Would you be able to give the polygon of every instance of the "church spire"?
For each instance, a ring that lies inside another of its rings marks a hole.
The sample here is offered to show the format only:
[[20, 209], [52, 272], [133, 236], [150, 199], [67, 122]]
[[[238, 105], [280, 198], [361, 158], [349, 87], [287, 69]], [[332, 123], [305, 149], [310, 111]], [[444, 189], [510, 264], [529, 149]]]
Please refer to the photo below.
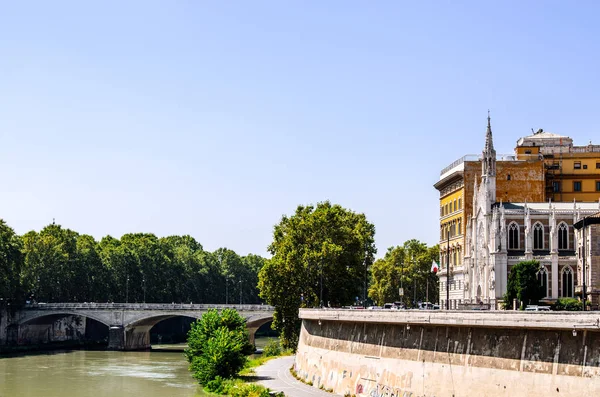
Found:
[[491, 125], [490, 111], [488, 110], [487, 124], [486, 137], [485, 147], [484, 151], [489, 153], [492, 151], [494, 151], [492, 134]]
[[494, 150], [492, 132], [491, 127], [491, 123], [490, 112], [488, 109], [487, 125], [485, 145], [482, 155], [482, 176], [495, 176], [496, 172], [496, 151]]

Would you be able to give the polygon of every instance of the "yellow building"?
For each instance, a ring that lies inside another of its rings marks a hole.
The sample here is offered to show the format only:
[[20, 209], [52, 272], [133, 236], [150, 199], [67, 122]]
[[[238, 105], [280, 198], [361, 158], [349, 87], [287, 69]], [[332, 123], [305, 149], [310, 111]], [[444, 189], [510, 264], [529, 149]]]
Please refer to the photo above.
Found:
[[[467, 222], [473, 215], [473, 202], [485, 168], [490, 166], [489, 160], [486, 166], [482, 159], [494, 156], [493, 172], [495, 181], [495, 202], [511, 203], [569, 202], [597, 202], [600, 198], [600, 145], [574, 146], [571, 138], [539, 130], [534, 134], [518, 139], [514, 154], [506, 155], [497, 155], [493, 147], [491, 124], [488, 116], [485, 147], [482, 155], [466, 155], [442, 170], [439, 181], [433, 185], [440, 193], [440, 297], [444, 300], [448, 286], [451, 302], [457, 303], [464, 299], [464, 276], [469, 270], [464, 268], [464, 258], [470, 256], [465, 250], [466, 242]], [[445, 283], [448, 270], [448, 262], [450, 267], [451, 282], [449, 286]]]

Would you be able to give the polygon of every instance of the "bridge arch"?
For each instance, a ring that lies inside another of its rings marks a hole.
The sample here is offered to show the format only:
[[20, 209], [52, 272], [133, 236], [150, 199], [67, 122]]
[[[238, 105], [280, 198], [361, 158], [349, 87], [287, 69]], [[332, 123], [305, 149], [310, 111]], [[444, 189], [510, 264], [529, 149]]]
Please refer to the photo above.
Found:
[[196, 314], [181, 312], [171, 312], [173, 313], [148, 314], [135, 317], [123, 326], [124, 336], [124, 346], [125, 350], [134, 350], [147, 349], [151, 348], [150, 332], [153, 327], [159, 323], [165, 320], [178, 317], [190, 318], [195, 320], [201, 317], [201, 313]]
[[69, 316], [76, 316], [80, 317], [89, 318], [105, 325], [108, 327], [110, 326], [110, 322], [107, 318], [87, 312], [62, 310], [60, 311], [55, 311], [49, 312], [41, 311], [29, 312], [25, 312], [25, 316], [19, 319], [19, 325], [25, 325], [37, 322], [44, 318], [63, 318]]
[[24, 312], [25, 315], [20, 317], [18, 323], [10, 325], [14, 329], [13, 337], [15, 342], [20, 345], [53, 343], [73, 341], [103, 343], [108, 340], [109, 332], [109, 325], [106, 318], [92, 314], [77, 312], [69, 310], [63, 310], [61, 311], [38, 311]]

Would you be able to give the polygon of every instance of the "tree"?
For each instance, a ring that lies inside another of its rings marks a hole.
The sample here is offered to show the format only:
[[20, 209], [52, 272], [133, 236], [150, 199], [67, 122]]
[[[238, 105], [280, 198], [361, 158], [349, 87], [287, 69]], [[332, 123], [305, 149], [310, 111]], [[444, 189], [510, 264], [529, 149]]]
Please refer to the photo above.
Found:
[[68, 229], [63, 229], [60, 225], [52, 224], [47, 226], [38, 233], [33, 231], [23, 235], [23, 252], [25, 256], [23, 275], [25, 284], [42, 300], [58, 301], [67, 302], [80, 300], [82, 290], [87, 287], [82, 280], [83, 276], [77, 260], [77, 233]]
[[[371, 268], [371, 283], [369, 289], [369, 295], [379, 306], [387, 302], [401, 301], [408, 306], [413, 306], [420, 301], [437, 301], [439, 293], [437, 276], [431, 272], [431, 262], [438, 259], [438, 246], [429, 247], [424, 243], [414, 239], [405, 242], [402, 246], [390, 247], [383, 258], [376, 261]], [[403, 288], [404, 296], [399, 296], [399, 287]]]
[[540, 262], [533, 260], [528, 261], [523, 261], [518, 263], [511, 268], [508, 278], [507, 291], [504, 297], [504, 303], [507, 308], [512, 307], [512, 303], [515, 298], [523, 304], [536, 304], [544, 297], [545, 293], [542, 286], [537, 277], [540, 267]]
[[193, 323], [188, 334], [188, 347], [185, 351], [185, 355], [190, 363], [190, 369], [200, 384], [204, 385], [218, 377], [225, 378], [230, 378], [236, 375], [244, 366], [248, 355], [254, 353], [254, 347], [249, 341], [244, 318], [240, 316], [236, 310], [226, 309], [220, 313], [216, 310], [209, 310], [200, 319]]
[[21, 238], [0, 218], [0, 298], [5, 299], [18, 299], [23, 292], [21, 286], [21, 282], [20, 277], [23, 264], [22, 245]]
[[109, 281], [109, 274], [100, 257], [98, 244], [92, 236], [88, 235], [78, 235], [76, 239], [77, 277], [77, 285], [80, 287], [76, 294], [80, 301], [106, 301], [108, 298], [108, 290], [107, 285]]
[[273, 328], [279, 331], [285, 348], [296, 346], [299, 334], [298, 308], [303, 307], [316, 307], [322, 305], [338, 306], [353, 303], [357, 297], [362, 297], [367, 268], [372, 264], [376, 249], [374, 243], [375, 228], [366, 218], [365, 214], [358, 214], [342, 207], [326, 201], [313, 206], [298, 206], [294, 215], [284, 217], [274, 228], [273, 241], [268, 248], [273, 257], [265, 263], [259, 274], [259, 284], [260, 296], [275, 307]]

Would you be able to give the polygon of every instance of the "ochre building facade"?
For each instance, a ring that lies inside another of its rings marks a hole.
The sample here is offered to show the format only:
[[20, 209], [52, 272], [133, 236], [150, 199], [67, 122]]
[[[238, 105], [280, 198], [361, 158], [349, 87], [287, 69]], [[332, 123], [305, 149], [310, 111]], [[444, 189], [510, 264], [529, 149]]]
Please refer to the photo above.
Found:
[[507, 275], [513, 265], [522, 260], [536, 259], [541, 262], [540, 282], [547, 287], [547, 298], [554, 299], [563, 296], [573, 296], [581, 291], [581, 272], [576, 244], [577, 235], [573, 227], [575, 221], [600, 211], [600, 145], [574, 146], [571, 138], [542, 131], [519, 139], [513, 155], [496, 155], [489, 116], [484, 148], [480, 156], [470, 155], [464, 156], [441, 171], [440, 179], [434, 186], [440, 193], [440, 304], [446, 307], [445, 297], [449, 291], [451, 308], [458, 308], [461, 303], [489, 303], [496, 306], [505, 292]]

